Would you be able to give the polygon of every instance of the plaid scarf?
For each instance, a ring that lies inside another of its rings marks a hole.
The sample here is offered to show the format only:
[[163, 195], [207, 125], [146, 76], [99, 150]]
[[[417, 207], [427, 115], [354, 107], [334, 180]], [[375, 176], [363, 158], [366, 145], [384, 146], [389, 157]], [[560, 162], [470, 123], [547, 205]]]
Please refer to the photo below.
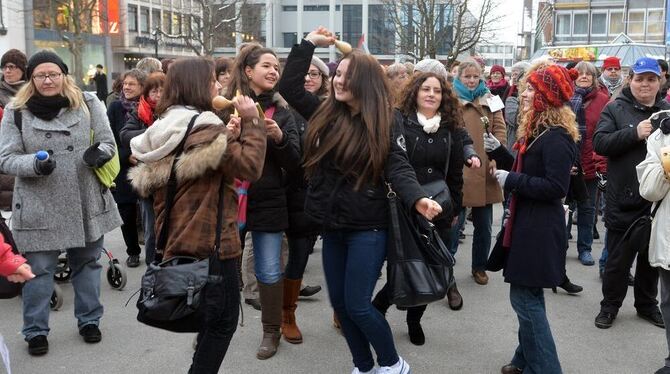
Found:
[[585, 99], [592, 91], [592, 87], [586, 88], [576, 87], [573, 95], [570, 101], [572, 109], [575, 114], [581, 139], [585, 139], [586, 135], [586, 123], [584, 109], [584, 103]]

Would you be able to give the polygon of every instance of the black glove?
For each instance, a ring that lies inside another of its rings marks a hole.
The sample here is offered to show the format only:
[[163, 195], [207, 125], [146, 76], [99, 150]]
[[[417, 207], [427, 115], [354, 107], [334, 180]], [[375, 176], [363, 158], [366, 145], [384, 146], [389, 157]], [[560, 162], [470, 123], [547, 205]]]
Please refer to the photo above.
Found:
[[40, 160], [35, 156], [34, 163], [34, 169], [37, 175], [47, 176], [50, 175], [56, 167], [56, 161], [50, 157], [46, 160]]
[[96, 142], [96, 143], [92, 145], [84, 152], [83, 157], [84, 162], [88, 167], [98, 168], [102, 166], [110, 160], [111, 160], [112, 156], [107, 154], [99, 149], [100, 142]]

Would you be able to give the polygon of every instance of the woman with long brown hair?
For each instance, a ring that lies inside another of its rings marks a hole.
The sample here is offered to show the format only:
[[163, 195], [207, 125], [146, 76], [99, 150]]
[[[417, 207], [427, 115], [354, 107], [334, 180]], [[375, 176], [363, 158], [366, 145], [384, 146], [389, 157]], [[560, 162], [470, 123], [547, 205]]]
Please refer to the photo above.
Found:
[[282, 238], [289, 222], [286, 192], [287, 183], [285, 176], [300, 166], [300, 143], [295, 121], [285, 100], [274, 90], [280, 75], [278, 58], [273, 50], [252, 43], [244, 46], [236, 57], [235, 64], [232, 69], [232, 78], [228, 94], [231, 98], [238, 93], [248, 96], [259, 103], [265, 114], [265, 123], [267, 135], [267, 149], [262, 176], [248, 188], [248, 198], [246, 228], [252, 237], [255, 264], [261, 307], [261, 319], [263, 327], [263, 337], [257, 353], [257, 359], [268, 359], [276, 353], [281, 333], [284, 286], [295, 288], [299, 292], [300, 282], [284, 284], [280, 258]]
[[384, 318], [371, 304], [372, 293], [386, 255], [388, 216], [387, 188], [384, 182], [389, 182], [408, 208], [412, 207], [430, 220], [442, 211], [439, 204], [425, 196], [407, 159], [405, 138], [398, 128], [401, 124], [400, 116], [394, 115], [388, 84], [382, 68], [374, 58], [355, 50], [340, 61], [331, 84], [331, 93], [312, 117], [305, 144], [304, 166], [310, 183], [305, 204], [306, 213], [323, 227], [323, 264], [331, 302], [340, 320], [343, 333], [351, 351], [355, 367], [353, 373], [365, 373], [374, 371], [374, 360], [369, 345], [376, 351], [378, 363], [384, 373], [410, 373], [409, 365], [397, 354], [389, 326]]
[[[401, 97], [405, 98], [400, 104], [403, 121], [403, 131], [405, 136], [408, 158], [416, 173], [418, 182], [424, 185], [441, 179], [446, 181], [451, 197], [449, 206], [442, 206], [443, 212], [434, 222], [443, 241], [447, 242], [452, 221], [461, 208], [463, 180], [463, 161], [464, 155], [461, 138], [458, 133], [462, 126], [462, 115], [460, 105], [457, 98], [445, 80], [444, 76], [433, 73], [419, 73], [414, 75], [407, 84]], [[411, 342], [416, 345], [424, 345], [425, 337], [420, 322], [427, 305], [408, 308], [406, 321]], [[387, 284], [375, 297], [373, 303], [384, 315], [390, 306]], [[448, 291], [450, 308], [457, 310], [462, 307], [463, 301], [454, 282]]]

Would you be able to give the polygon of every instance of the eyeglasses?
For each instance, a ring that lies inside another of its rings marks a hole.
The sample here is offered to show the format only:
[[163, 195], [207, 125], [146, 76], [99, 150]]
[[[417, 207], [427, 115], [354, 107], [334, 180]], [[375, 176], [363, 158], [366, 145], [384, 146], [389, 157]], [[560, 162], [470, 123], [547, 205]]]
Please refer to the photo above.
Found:
[[6, 70], [13, 71], [19, 68], [15, 65], [11, 64], [7, 64], [1, 67], [2, 72], [3, 71]]
[[62, 75], [62, 73], [49, 73], [47, 74], [39, 74], [33, 75], [34, 82], [35, 81], [40, 83], [43, 82], [48, 78], [53, 82], [60, 79]]
[[310, 71], [306, 74], [306, 78], [308, 76], [312, 79], [316, 79], [320, 77], [321, 77], [322, 73], [320, 72]]

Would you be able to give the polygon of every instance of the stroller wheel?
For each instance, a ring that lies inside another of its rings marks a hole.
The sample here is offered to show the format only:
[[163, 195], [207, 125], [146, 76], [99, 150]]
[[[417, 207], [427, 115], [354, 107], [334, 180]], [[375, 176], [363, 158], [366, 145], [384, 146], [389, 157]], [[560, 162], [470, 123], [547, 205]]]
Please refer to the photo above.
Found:
[[55, 274], [54, 275], [54, 280], [58, 282], [66, 282], [70, 280], [72, 270], [69, 267], [66, 258], [59, 258]]
[[127, 275], [124, 267], [123, 267], [118, 263], [118, 259], [110, 262], [110, 265], [107, 270], [107, 280], [112, 288], [120, 291], [125, 287], [127, 280]]
[[63, 303], [63, 292], [59, 285], [55, 283], [54, 288], [54, 290], [51, 297], [50, 302], [50, 309], [54, 311], [57, 311], [62, 307]]

